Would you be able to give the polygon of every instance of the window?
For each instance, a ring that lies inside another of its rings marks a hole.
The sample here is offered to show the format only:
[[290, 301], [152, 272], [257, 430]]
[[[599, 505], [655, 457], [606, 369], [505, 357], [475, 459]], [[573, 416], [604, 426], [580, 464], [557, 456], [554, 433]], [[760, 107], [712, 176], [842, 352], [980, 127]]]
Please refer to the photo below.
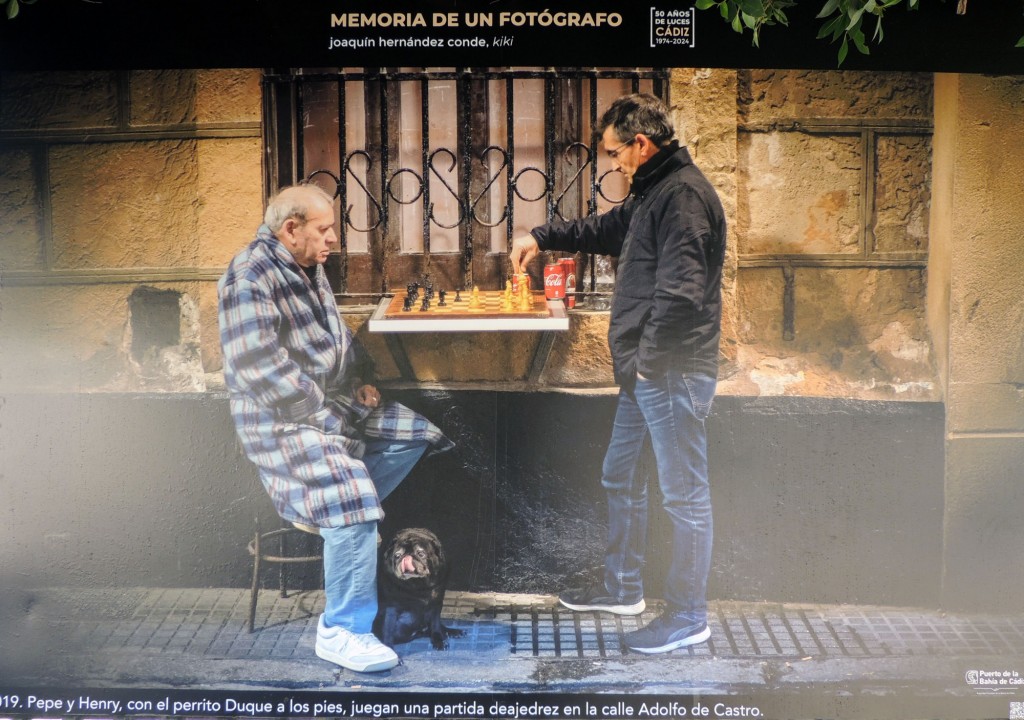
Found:
[[[365, 302], [429, 274], [437, 286], [501, 288], [509, 271], [507, 253], [513, 238], [552, 218], [573, 218], [604, 211], [625, 198], [628, 188], [624, 179], [598, 151], [595, 127], [600, 113], [618, 95], [639, 90], [666, 97], [668, 71], [644, 69], [376, 69], [270, 72], [264, 77], [268, 189], [306, 179], [319, 184], [337, 197], [339, 248], [326, 267], [333, 286], [345, 302]], [[607, 259], [579, 258], [581, 291], [593, 291], [613, 279]]]

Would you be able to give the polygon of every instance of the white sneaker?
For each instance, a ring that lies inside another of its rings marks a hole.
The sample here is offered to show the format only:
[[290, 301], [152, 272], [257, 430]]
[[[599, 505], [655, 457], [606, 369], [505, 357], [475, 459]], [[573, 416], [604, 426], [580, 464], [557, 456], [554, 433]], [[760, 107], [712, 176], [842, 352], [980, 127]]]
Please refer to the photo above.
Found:
[[398, 663], [398, 656], [393, 650], [382, 643], [372, 633], [356, 634], [342, 627], [325, 627], [323, 614], [319, 619], [315, 649], [316, 656], [357, 672], [378, 672], [395, 667]]

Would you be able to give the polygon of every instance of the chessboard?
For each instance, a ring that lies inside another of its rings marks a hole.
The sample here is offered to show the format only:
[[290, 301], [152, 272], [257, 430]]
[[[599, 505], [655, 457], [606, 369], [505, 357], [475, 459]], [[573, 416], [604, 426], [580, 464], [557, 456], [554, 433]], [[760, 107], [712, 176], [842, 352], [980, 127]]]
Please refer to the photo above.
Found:
[[423, 303], [420, 297], [406, 309], [404, 295], [397, 295], [391, 299], [384, 317], [393, 318], [420, 319], [434, 317], [546, 317], [550, 314], [543, 293], [530, 293], [531, 305], [526, 310], [520, 306], [518, 298], [513, 298], [508, 304], [508, 308], [504, 308], [504, 291], [478, 291], [476, 296], [478, 301], [474, 307], [472, 292], [448, 293], [443, 301], [436, 296]]
[[420, 294], [410, 302], [406, 293], [383, 298], [369, 320], [368, 331], [375, 332], [499, 331], [506, 330], [568, 330], [568, 320], [563, 301], [547, 301], [542, 293], [530, 293], [531, 306], [524, 310], [517, 296], [508, 302], [503, 291], [478, 290], [474, 291], [447, 291], [444, 297], [434, 293], [425, 304]]

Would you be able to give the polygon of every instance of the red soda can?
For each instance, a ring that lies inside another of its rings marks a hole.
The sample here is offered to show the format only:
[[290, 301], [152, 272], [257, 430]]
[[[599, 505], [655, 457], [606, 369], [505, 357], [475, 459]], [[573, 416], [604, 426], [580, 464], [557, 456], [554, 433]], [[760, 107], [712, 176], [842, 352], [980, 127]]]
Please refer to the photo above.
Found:
[[520, 282], [525, 282], [528, 289], [530, 286], [530, 277], [526, 272], [517, 274], [513, 273], [511, 277], [512, 289], [513, 294], [518, 295]]
[[565, 299], [565, 269], [561, 262], [555, 261], [544, 266], [545, 299]]
[[564, 266], [565, 278], [565, 293], [566, 303], [568, 308], [574, 308], [576, 304], [576, 264], [575, 259], [571, 257], [566, 257], [559, 262]]

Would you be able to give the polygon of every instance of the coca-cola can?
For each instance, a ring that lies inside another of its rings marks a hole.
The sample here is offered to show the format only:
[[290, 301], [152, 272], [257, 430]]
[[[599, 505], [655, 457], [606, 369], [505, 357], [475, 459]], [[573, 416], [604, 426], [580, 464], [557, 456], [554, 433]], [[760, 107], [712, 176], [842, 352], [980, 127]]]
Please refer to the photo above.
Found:
[[545, 299], [565, 299], [565, 269], [561, 262], [555, 261], [544, 266]]
[[576, 304], [576, 263], [573, 257], [562, 258], [560, 262], [564, 268], [565, 278], [565, 293], [566, 303], [568, 308], [574, 308]]

